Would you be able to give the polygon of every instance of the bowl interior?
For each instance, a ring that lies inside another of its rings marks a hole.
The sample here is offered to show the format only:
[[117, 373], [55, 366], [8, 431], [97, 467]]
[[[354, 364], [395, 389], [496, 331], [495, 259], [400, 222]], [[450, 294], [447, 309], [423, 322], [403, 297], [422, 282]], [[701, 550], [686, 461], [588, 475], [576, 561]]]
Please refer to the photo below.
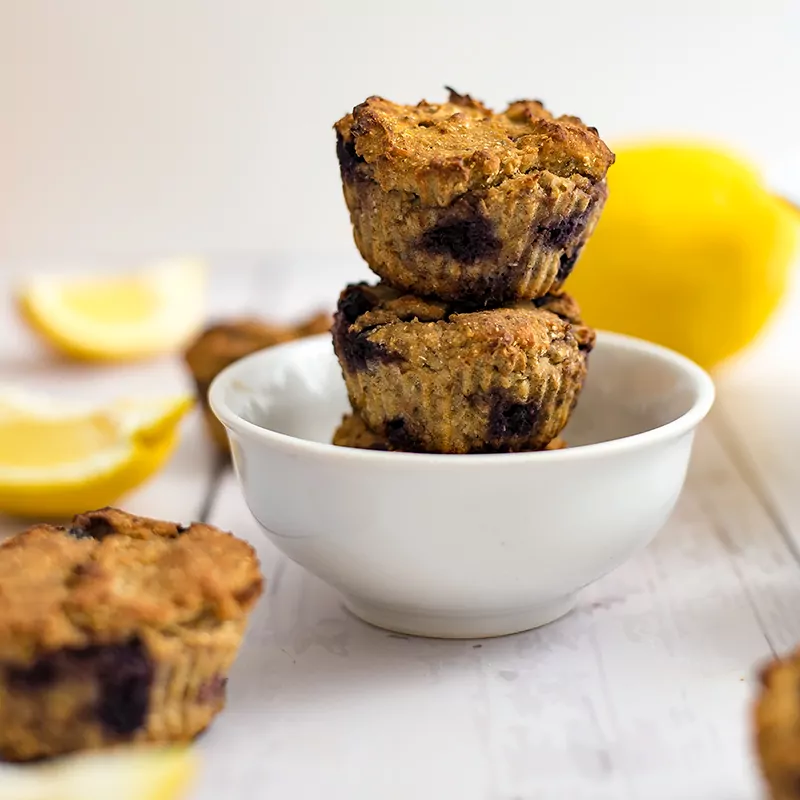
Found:
[[[664, 349], [627, 337], [601, 332], [590, 358], [588, 377], [579, 402], [563, 435], [571, 447], [603, 442], [637, 434], [662, 426], [683, 416], [695, 405], [703, 388], [704, 373], [688, 361]], [[212, 390], [215, 407], [225, 406], [236, 415], [260, 427], [297, 438], [329, 444], [334, 430], [349, 407], [344, 382], [328, 335], [321, 335], [257, 353], [229, 367]]]

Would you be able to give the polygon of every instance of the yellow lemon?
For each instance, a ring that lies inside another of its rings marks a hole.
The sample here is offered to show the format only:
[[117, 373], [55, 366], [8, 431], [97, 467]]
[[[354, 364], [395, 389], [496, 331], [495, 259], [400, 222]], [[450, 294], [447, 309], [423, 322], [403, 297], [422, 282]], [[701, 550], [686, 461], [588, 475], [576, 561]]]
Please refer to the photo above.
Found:
[[0, 388], [0, 511], [25, 517], [41, 518], [64, 517], [110, 504], [157, 472], [175, 447], [179, 421], [193, 403], [190, 397], [146, 400], [121, 400], [102, 408], [66, 405], [63, 401], [21, 390]]
[[175, 800], [183, 796], [196, 772], [195, 756], [188, 750], [154, 749], [144, 748], [140, 750], [126, 749], [91, 755], [71, 756], [57, 761], [34, 765], [16, 766], [0, 765], [0, 800]]
[[185, 345], [203, 323], [205, 271], [201, 264], [186, 260], [162, 262], [130, 274], [110, 276], [37, 276], [20, 288], [20, 304], [25, 318], [39, 334], [60, 351], [72, 358], [101, 361], [125, 361], [172, 351]]
[[623, 332], [669, 346], [710, 368], [746, 347], [760, 332], [785, 293], [796, 243], [798, 218], [795, 209], [766, 190], [756, 170], [736, 156], [709, 145], [686, 143], [645, 143], [616, 149], [617, 161], [608, 174], [609, 200], [593, 236], [588, 243], [567, 288], [580, 303], [587, 321], [596, 327]]

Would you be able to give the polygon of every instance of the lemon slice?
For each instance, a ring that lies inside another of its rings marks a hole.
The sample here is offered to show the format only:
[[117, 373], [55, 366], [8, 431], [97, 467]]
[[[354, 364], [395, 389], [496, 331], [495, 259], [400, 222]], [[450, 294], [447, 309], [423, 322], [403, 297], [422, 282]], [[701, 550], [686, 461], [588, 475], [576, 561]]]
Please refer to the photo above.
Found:
[[57, 349], [74, 358], [101, 361], [125, 361], [172, 351], [185, 345], [203, 323], [205, 270], [199, 262], [184, 260], [162, 262], [134, 273], [109, 277], [87, 276], [38, 276], [20, 288], [20, 304], [25, 318], [35, 330]]
[[100, 754], [75, 756], [40, 765], [12, 766], [0, 766], [0, 800], [175, 800], [183, 795], [196, 771], [195, 756], [188, 750], [126, 750]]
[[121, 400], [101, 408], [82, 405], [66, 405], [63, 401], [17, 389], [0, 387], [0, 511], [27, 517], [44, 518], [67, 516], [108, 505], [155, 473], [174, 449], [179, 421], [194, 402], [187, 396], [146, 400]]

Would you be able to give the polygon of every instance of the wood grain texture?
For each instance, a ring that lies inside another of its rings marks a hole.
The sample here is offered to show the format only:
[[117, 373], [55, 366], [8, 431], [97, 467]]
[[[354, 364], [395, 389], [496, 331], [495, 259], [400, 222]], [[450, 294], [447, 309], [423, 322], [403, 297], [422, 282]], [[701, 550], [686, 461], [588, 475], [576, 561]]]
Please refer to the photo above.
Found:
[[[793, 610], [800, 600], [800, 569], [771, 518], [725, 453], [712, 420], [699, 433], [696, 455], [678, 510], [654, 543], [620, 569], [584, 591], [579, 608], [564, 620], [534, 632], [484, 642], [439, 642], [394, 636], [362, 624], [343, 611], [335, 592], [280, 556], [257, 530], [231, 474], [225, 477], [210, 520], [251, 540], [258, 548], [271, 586], [253, 621], [246, 648], [232, 679], [229, 709], [203, 745], [207, 760], [207, 780], [195, 798], [210, 798], [224, 785], [256, 783], [272, 796], [385, 797], [537, 798], [543, 800], [567, 798], [756, 798], [757, 784], [750, 744], [749, 714], [753, 671], [773, 651], [800, 639], [800, 623]], [[237, 734], [257, 703], [263, 706], [263, 737], [257, 745], [263, 757], [237, 757]]]

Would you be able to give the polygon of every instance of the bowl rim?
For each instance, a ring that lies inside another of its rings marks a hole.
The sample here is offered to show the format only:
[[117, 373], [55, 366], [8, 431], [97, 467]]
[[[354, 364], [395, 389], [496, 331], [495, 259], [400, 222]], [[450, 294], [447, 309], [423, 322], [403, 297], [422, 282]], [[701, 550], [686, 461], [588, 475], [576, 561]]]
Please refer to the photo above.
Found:
[[212, 412], [223, 425], [247, 439], [254, 439], [271, 448], [292, 454], [341, 461], [356, 460], [422, 466], [457, 468], [461, 469], [498, 462], [521, 464], [533, 460], [545, 459], [549, 462], [604, 457], [642, 448], [678, 438], [694, 429], [707, 415], [715, 401], [715, 388], [713, 380], [706, 370], [687, 357], [665, 346], [620, 333], [597, 330], [598, 340], [617, 348], [639, 352], [671, 365], [689, 378], [695, 393], [694, 401], [688, 410], [674, 420], [642, 432], [611, 440], [549, 451], [471, 454], [466, 458], [461, 454], [410, 453], [344, 447], [297, 437], [256, 425], [233, 411], [224, 399], [226, 393], [250, 365], [280, 350], [308, 348], [323, 341], [330, 343], [330, 334], [324, 333], [259, 350], [229, 365], [214, 378], [208, 390], [208, 403]]

